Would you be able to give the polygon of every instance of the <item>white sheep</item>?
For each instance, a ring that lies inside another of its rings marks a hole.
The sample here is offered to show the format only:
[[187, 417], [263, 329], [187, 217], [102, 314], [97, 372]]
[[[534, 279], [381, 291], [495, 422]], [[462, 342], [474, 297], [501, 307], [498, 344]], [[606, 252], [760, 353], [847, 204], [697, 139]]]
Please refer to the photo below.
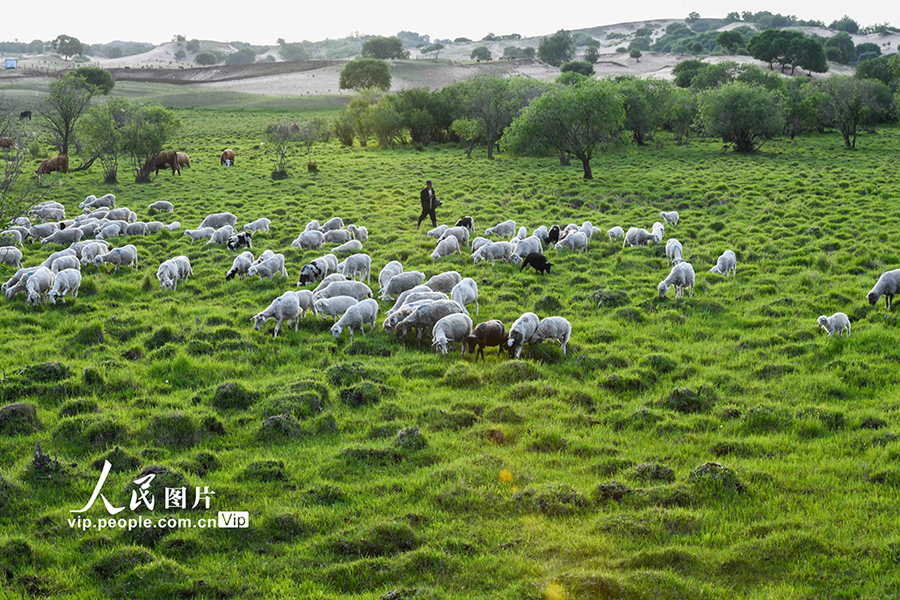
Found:
[[334, 323], [346, 312], [349, 307], [359, 303], [358, 299], [351, 296], [342, 295], [338, 295], [328, 298], [319, 298], [315, 299], [313, 305], [315, 310], [315, 314], [321, 319], [327, 316], [331, 316]]
[[851, 326], [848, 316], [845, 313], [837, 312], [830, 317], [823, 315], [818, 317], [817, 324], [828, 332], [828, 337], [832, 337], [834, 333], [838, 333], [839, 338], [845, 330], [849, 339]]
[[421, 285], [424, 281], [425, 277], [424, 273], [417, 271], [411, 271], [398, 274], [391, 278], [386, 286], [381, 291], [381, 300], [384, 301], [395, 298], [399, 294], [416, 286]]
[[496, 260], [502, 260], [508, 263], [510, 262], [513, 249], [512, 245], [508, 242], [492, 242], [480, 248], [471, 255], [475, 264], [483, 260], [485, 261], [490, 260], [493, 267]]
[[94, 195], [87, 196], [83, 202], [79, 204], [79, 208], [87, 209], [88, 210], [100, 208], [100, 207], [115, 208], [116, 199], [113, 194], [107, 194], [97, 199]]
[[322, 280], [312, 292], [315, 295], [320, 291], [324, 289], [333, 283], [343, 281], [350, 281], [347, 277], [339, 273], [333, 273], [324, 277]]
[[76, 227], [57, 230], [49, 236], [41, 240], [42, 245], [50, 243], [61, 244], [70, 244], [79, 242], [82, 238], [84, 234], [82, 230]]
[[364, 226], [360, 226], [354, 235], [354, 238], [360, 241], [368, 241], [368, 229]]
[[365, 284], [358, 281], [342, 281], [333, 283], [318, 292], [314, 293], [314, 297], [319, 298], [328, 298], [340, 295], [345, 295], [353, 297], [360, 301], [372, 297], [372, 290]]
[[522, 348], [525, 344], [530, 342], [540, 322], [538, 316], [534, 313], [530, 312], [526, 312], [519, 317], [512, 325], [508, 333], [508, 339], [506, 344], [510, 357], [519, 358]]
[[125, 207], [120, 207], [118, 208], [112, 209], [107, 212], [106, 218], [110, 220], [124, 220], [127, 222], [133, 212], [129, 208]]
[[[424, 286], [416, 286], [418, 287], [407, 291], [400, 295], [392, 308], [384, 314], [389, 315], [400, 310], [404, 306], [424, 300], [434, 301], [450, 299], [448, 295], [442, 292], [438, 292], [432, 291]], [[422, 291], [423, 288], [429, 291]]]
[[211, 238], [216, 231], [216, 229], [209, 227], [203, 227], [196, 230], [186, 230], [183, 234], [191, 238], [191, 243], [204, 239]]
[[464, 309], [458, 303], [452, 300], [439, 300], [434, 302], [416, 307], [414, 311], [396, 325], [395, 331], [398, 337], [404, 337], [410, 330], [415, 329], [418, 333], [417, 337], [420, 342], [422, 335], [433, 328], [434, 325], [442, 318], [451, 314], [464, 314]]
[[525, 226], [520, 226], [518, 230], [518, 232], [516, 236], [519, 240], [524, 240], [527, 236], [527, 230]]
[[[401, 322], [420, 306], [434, 303], [437, 300], [425, 298], [409, 302], [401, 306], [395, 311], [388, 313], [383, 323], [384, 332], [389, 333], [393, 332], [397, 325]], [[431, 294], [437, 294], [433, 292]]]
[[21, 268], [21, 260], [23, 255], [20, 249], [11, 246], [0, 247], [0, 264]]
[[613, 242], [625, 236], [625, 232], [621, 226], [615, 226], [607, 231], [610, 241]]
[[71, 292], [73, 298], [77, 298], [80, 285], [82, 280], [80, 271], [77, 269], [64, 269], [56, 274], [52, 287], [48, 294], [51, 303], [55, 305], [57, 298], [61, 297], [64, 304], [65, 302], [65, 294]]
[[581, 250], [586, 252], [587, 248], [587, 237], [582, 231], [577, 231], [570, 234], [556, 244], [555, 248], [558, 250], [565, 248], [576, 250]]
[[58, 274], [61, 271], [67, 269], [75, 269], [80, 271], [81, 264], [77, 256], [71, 255], [56, 258], [51, 264], [50, 268], [54, 275]]
[[204, 218], [199, 227], [200, 229], [208, 227], [215, 229], [221, 228], [226, 225], [230, 225], [234, 227], [237, 221], [236, 216], [229, 212], [225, 212], [221, 213], [213, 213]]
[[339, 217], [335, 217], [325, 222], [319, 229], [323, 233], [333, 230], [343, 229], [344, 225], [343, 220]]
[[96, 257], [109, 251], [108, 245], [104, 242], [95, 241], [95, 242], [89, 244], [82, 249], [82, 256], [81, 261], [82, 265], [90, 265], [94, 264], [94, 260]]
[[540, 343], [548, 339], [560, 342], [562, 353], [566, 355], [566, 346], [571, 337], [572, 327], [569, 321], [562, 317], [556, 316], [552, 316], [541, 320], [530, 340], [530, 343]]
[[307, 311], [312, 311], [313, 316], [317, 316], [313, 294], [310, 290], [300, 290], [295, 292], [297, 296], [299, 303], [301, 314], [300, 313], [301, 318], [304, 317]]
[[275, 254], [261, 263], [251, 265], [246, 274], [251, 277], [259, 276], [261, 281], [264, 277], [271, 279], [277, 274], [287, 278], [287, 272], [284, 266], [284, 254]]
[[146, 223], [147, 231], [149, 233], [159, 233], [166, 226], [162, 222], [158, 221], [151, 221]]
[[474, 279], [468, 277], [463, 279], [452, 288], [450, 295], [451, 299], [458, 302], [461, 306], [465, 307], [470, 304], [474, 303], [476, 307], [476, 316], [477, 318], [479, 309], [478, 300], [478, 287]]
[[114, 272], [118, 271], [120, 266], [127, 266], [132, 265], [137, 271], [137, 248], [130, 244], [119, 248], [112, 249], [108, 253], [96, 256], [94, 260], [94, 266], [98, 267], [103, 264], [108, 263], [115, 265]]
[[178, 281], [187, 281], [189, 276], [194, 274], [193, 273], [189, 258], [183, 255], [180, 255], [170, 259], [176, 265], [178, 274]]
[[398, 294], [393, 308], [389, 309], [386, 314], [389, 314], [397, 309], [405, 303], [407, 298], [412, 294], [420, 292], [425, 293], [434, 293], [434, 290], [424, 284], [417, 285]]
[[275, 255], [274, 251], [270, 249], [265, 249], [256, 259], [252, 264], [260, 264], [271, 258], [273, 258]]
[[173, 204], [168, 201], [160, 200], [149, 205], [148, 210], [150, 215], [160, 212], [165, 212], [172, 213], [174, 209]]
[[169, 231], [174, 231], [179, 230], [181, 226], [180, 222], [176, 221], [172, 222], [164, 227]]
[[100, 240], [104, 240], [120, 236], [120, 228], [116, 223], [111, 223], [103, 226], [95, 235], [95, 239]]
[[213, 232], [208, 241], [207, 244], [218, 243], [216, 244], [224, 245], [236, 232], [232, 225], [224, 225]]
[[362, 250], [362, 245], [360, 241], [356, 240], [350, 240], [345, 243], [335, 247], [331, 250], [335, 254], [355, 252]]
[[885, 272], [880, 276], [875, 285], [867, 294], [867, 299], [871, 306], [875, 306], [879, 298], [883, 295], [885, 296], [885, 302], [887, 310], [891, 310], [892, 303], [894, 295], [900, 292], [900, 269], [897, 269]]
[[439, 259], [457, 253], [461, 255], [460, 245], [456, 237], [452, 236], [441, 239], [438, 243], [434, 252], [430, 256], [434, 263]]
[[55, 276], [47, 267], [39, 267], [27, 280], [25, 284], [26, 298], [26, 303], [36, 305], [44, 301], [44, 295], [49, 292], [52, 288]]
[[126, 231], [126, 236], [144, 235], [148, 235], [149, 231], [146, 223], [140, 221], [136, 221], [136, 222], [128, 224]]
[[29, 218], [24, 216], [20, 216], [13, 219], [9, 222], [13, 225], [19, 226], [26, 227], [30, 228], [32, 224]]
[[350, 342], [353, 343], [353, 332], [354, 328], [360, 329], [365, 338], [365, 325], [370, 323], [370, 333], [374, 329], [379, 308], [377, 302], [372, 299], [367, 299], [347, 308], [342, 317], [332, 326], [331, 331], [336, 341], [344, 328], [349, 328], [350, 332]]
[[440, 239], [444, 232], [450, 227], [446, 224], [442, 224], [428, 231], [427, 234], [428, 236], [433, 238]]
[[0, 232], [0, 247], [7, 246], [22, 245], [24, 237], [19, 230], [10, 229]]
[[520, 262], [531, 253], [536, 253], [543, 254], [543, 250], [540, 239], [535, 236], [530, 236], [520, 241], [516, 246], [511, 257], [512, 263], [517, 264]]
[[398, 261], [394, 260], [387, 263], [382, 269], [379, 274], [378, 279], [380, 290], [378, 291], [382, 291], [393, 276], [397, 275], [403, 272], [403, 265]]
[[370, 282], [371, 267], [371, 257], [366, 254], [353, 254], [337, 265], [340, 273], [349, 279], [354, 279], [358, 273], [361, 282], [365, 275], [366, 283]]
[[177, 282], [178, 276], [178, 266], [170, 259], [161, 263], [159, 266], [156, 274], [160, 285], [160, 290], [170, 290], [174, 288]]
[[345, 229], [335, 229], [324, 232], [324, 242], [331, 244], [341, 244], [350, 241], [353, 237], [350, 231]]
[[270, 233], [270, 228], [271, 222], [269, 218], [262, 217], [244, 225], [244, 231], [253, 232], [261, 232]]
[[589, 221], [585, 221], [581, 226], [578, 231], [579, 231], [585, 234], [588, 243], [590, 243], [592, 236], [594, 232], [600, 233], [602, 231], [598, 228], [594, 228]]
[[648, 231], [642, 228], [630, 227], [624, 237], [623, 248], [627, 244], [634, 247], [637, 246], [646, 246], [652, 243], [657, 243], [660, 241], [655, 234]]
[[71, 247], [60, 251], [55, 252], [50, 255], [39, 265], [45, 267], [50, 268], [53, 262], [57, 259], [61, 257], [68, 256], [77, 256], [77, 251]]
[[492, 241], [482, 236], [475, 237], [470, 243], [471, 251], [474, 253], [480, 248], [488, 244], [493, 243]]
[[670, 238], [667, 242], [665, 248], [667, 259], [667, 263], [671, 266], [683, 262], [683, 246], [676, 238]]
[[665, 234], [664, 225], [660, 222], [656, 221], [653, 225], [651, 230], [653, 235], [655, 236], [655, 242], [658, 243], [664, 238]]
[[664, 211], [660, 213], [660, 218], [666, 222], [673, 225], [677, 225], [679, 217], [679, 213], [676, 211], [670, 211], [668, 212]]
[[249, 318], [254, 322], [255, 329], [259, 331], [265, 322], [270, 319], [277, 319], [272, 339], [276, 338], [283, 322], [295, 321], [295, 332], [299, 324], [300, 309], [298, 296], [292, 291], [288, 291], [277, 298], [264, 310]]
[[733, 251], [727, 249], [717, 260], [716, 265], [711, 268], [708, 272], [716, 273], [728, 277], [730, 272], [731, 276], [736, 276], [736, 257]]
[[304, 231], [319, 231], [320, 227], [320, 223], [316, 220], [312, 220], [305, 226]]
[[469, 229], [465, 227], [460, 226], [458, 227], [453, 227], [449, 228], [443, 233], [439, 239], [439, 242], [451, 236], [455, 237], [459, 243], [459, 246], [468, 246], [469, 240]]
[[660, 299], [665, 297], [670, 286], [675, 286], [676, 290], [676, 298], [683, 297], [685, 288], [689, 288], [691, 297], [693, 294], [693, 289], [695, 281], [695, 276], [693, 268], [691, 264], [687, 262], [681, 262], [672, 267], [670, 273], [663, 281], [658, 284], [658, 291]]
[[511, 240], [516, 232], [516, 224], [514, 220], [508, 220], [486, 229], [484, 236], [493, 235], [497, 235], [501, 237], [509, 236]]
[[54, 222], [44, 223], [31, 226], [30, 233], [31, 237], [35, 240], [42, 240], [48, 237], [60, 229], [58, 223]]
[[423, 284], [434, 291], [449, 294], [455, 285], [461, 282], [462, 278], [460, 274], [456, 271], [449, 271], [437, 274], [436, 274]]
[[25, 291], [28, 279], [36, 272], [40, 269], [45, 267], [36, 266], [18, 270], [8, 281], [3, 284], [0, 288], [5, 294], [7, 301], [11, 300], [19, 293]]
[[466, 348], [465, 340], [472, 333], [473, 323], [470, 317], [466, 314], [452, 314], [439, 319], [434, 325], [432, 329], [432, 345], [436, 347], [435, 349], [445, 355], [448, 353], [448, 345], [452, 342], [459, 342], [461, 346], [461, 356], [464, 356]]

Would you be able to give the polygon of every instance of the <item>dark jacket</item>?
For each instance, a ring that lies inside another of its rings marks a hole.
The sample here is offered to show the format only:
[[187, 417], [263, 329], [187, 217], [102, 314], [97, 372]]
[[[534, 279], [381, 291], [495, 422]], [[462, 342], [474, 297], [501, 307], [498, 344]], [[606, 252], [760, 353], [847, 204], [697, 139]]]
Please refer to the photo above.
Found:
[[424, 209], [431, 209], [436, 208], [435, 196], [435, 192], [433, 186], [430, 190], [427, 186], [420, 192], [420, 201]]

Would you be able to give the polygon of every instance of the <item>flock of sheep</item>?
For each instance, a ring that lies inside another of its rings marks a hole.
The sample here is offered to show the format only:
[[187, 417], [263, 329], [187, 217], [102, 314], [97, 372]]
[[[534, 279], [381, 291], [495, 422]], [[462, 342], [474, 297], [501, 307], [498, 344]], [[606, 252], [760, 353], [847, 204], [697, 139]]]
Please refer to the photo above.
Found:
[[[0, 236], [0, 263], [19, 269], [0, 289], [9, 301], [23, 291], [28, 304], [53, 303], [69, 294], [77, 299], [83, 265], [137, 266], [137, 249], [132, 243], [112, 249], [108, 240], [122, 236], [143, 235], [180, 228], [179, 222], [139, 221], [135, 212], [125, 207], [117, 208], [115, 196], [108, 194], [101, 197], [89, 196], [79, 206], [84, 212], [69, 220], [59, 202], [45, 202], [33, 207], [26, 216], [16, 218]], [[489, 320], [474, 326], [466, 307], [473, 304], [478, 316], [478, 284], [471, 278], [464, 278], [456, 271], [443, 272], [427, 280], [421, 271], [406, 271], [399, 261], [389, 261], [378, 274], [381, 301], [394, 301], [383, 322], [384, 331], [401, 337], [415, 331], [419, 340], [428, 332], [437, 351], [447, 354], [450, 343], [460, 343], [462, 356], [467, 350], [483, 357], [484, 347], [496, 347], [518, 358], [524, 345], [551, 339], [559, 342], [564, 354], [572, 332], [571, 323], [559, 315], [542, 319], [529, 311], [520, 316], [507, 331], [500, 320]], [[309, 310], [318, 317], [332, 316], [332, 333], [337, 340], [344, 329], [349, 329], [352, 343], [354, 330], [374, 329], [380, 308], [371, 288], [372, 258], [361, 252], [369, 231], [336, 217], [322, 223], [312, 220], [290, 245], [302, 249], [318, 249], [324, 244], [337, 244], [331, 252], [302, 266], [297, 286], [317, 284], [313, 290], [287, 291], [251, 319], [258, 331], [270, 318], [276, 321], [274, 336], [293, 321], [296, 332], [300, 320]], [[474, 239], [475, 220], [467, 215], [451, 227], [444, 224], [427, 232], [437, 243], [430, 256], [433, 262], [469, 249], [474, 263], [503, 261], [549, 274], [552, 264], [543, 254], [544, 245], [553, 245], [558, 252], [565, 249], [585, 251], [599, 229], [588, 223], [536, 228], [530, 236], [512, 220], [502, 221]], [[267, 249], [257, 257], [251, 252], [254, 233], [268, 232], [272, 222], [264, 217], [246, 224], [239, 233], [235, 228], [238, 218], [227, 212], [208, 215], [197, 229], [184, 231], [192, 242], [218, 243], [233, 251], [247, 249], [236, 257], [224, 278], [288, 277], [284, 256]], [[656, 287], [661, 299], [674, 287], [676, 298], [693, 294], [695, 279], [693, 266], [683, 258], [683, 244], [671, 237], [665, 247], [670, 273]], [[651, 229], [613, 227], [606, 232], [611, 242], [623, 238], [623, 246], [646, 246], [663, 242], [666, 225], [678, 225], [677, 211], [661, 212]], [[189, 258], [182, 255], [163, 261], [156, 272], [162, 290], [174, 290], [193, 273]], [[884, 272], [866, 298], [873, 305], [884, 295], [888, 310], [900, 286], [900, 269]], [[37, 266], [22, 268], [22, 244], [26, 241], [67, 245]], [[844, 312], [819, 317], [816, 322], [830, 334], [850, 334], [850, 321]], [[728, 277], [736, 274], [735, 252], [726, 249], [709, 271]], [[159, 201], [148, 206], [149, 214], [174, 211], [171, 202]], [[337, 254], [351, 254], [339, 262]]]

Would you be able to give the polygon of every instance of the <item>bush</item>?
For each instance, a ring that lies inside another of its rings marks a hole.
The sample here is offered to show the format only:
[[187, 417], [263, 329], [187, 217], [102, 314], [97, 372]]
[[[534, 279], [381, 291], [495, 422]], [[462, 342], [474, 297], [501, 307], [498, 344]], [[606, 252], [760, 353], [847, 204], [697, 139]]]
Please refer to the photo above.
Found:
[[561, 65], [560, 70], [562, 73], [573, 72], [589, 77], [594, 75], [594, 69], [592, 63], [585, 61], [570, 61]]
[[205, 51], [207, 52], [201, 52], [197, 54], [194, 60], [198, 65], [212, 65], [217, 64], [218, 60], [215, 55], [211, 52]]
[[77, 76], [84, 77], [89, 84], [95, 87], [104, 95], [108, 95], [114, 87], [115, 83], [115, 79], [109, 71], [98, 67], [80, 67], [72, 73]]

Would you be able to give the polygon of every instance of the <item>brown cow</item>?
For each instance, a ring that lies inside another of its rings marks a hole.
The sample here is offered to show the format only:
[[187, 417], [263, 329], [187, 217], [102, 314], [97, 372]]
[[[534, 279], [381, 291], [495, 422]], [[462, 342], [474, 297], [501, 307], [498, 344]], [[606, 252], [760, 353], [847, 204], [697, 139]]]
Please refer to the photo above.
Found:
[[39, 175], [48, 174], [54, 171], [61, 171], [68, 174], [68, 156], [65, 154], [44, 160], [34, 173]]
[[176, 151], [170, 152], [161, 152], [156, 155], [155, 163], [151, 166], [149, 160], [145, 165], [143, 171], [149, 175], [149, 171], [154, 171], [154, 174], [158, 175], [159, 171], [162, 170], [171, 169], [173, 173], [178, 173], [180, 176], [180, 170]]
[[234, 164], [235, 156], [235, 152], [231, 149], [224, 149], [220, 156], [220, 163], [226, 166], [230, 166]]
[[0, 149], [5, 149], [14, 148], [16, 144], [14, 139], [9, 137], [0, 137]]
[[176, 152], [179, 168], [187, 168], [191, 167], [190, 158], [186, 153]]

